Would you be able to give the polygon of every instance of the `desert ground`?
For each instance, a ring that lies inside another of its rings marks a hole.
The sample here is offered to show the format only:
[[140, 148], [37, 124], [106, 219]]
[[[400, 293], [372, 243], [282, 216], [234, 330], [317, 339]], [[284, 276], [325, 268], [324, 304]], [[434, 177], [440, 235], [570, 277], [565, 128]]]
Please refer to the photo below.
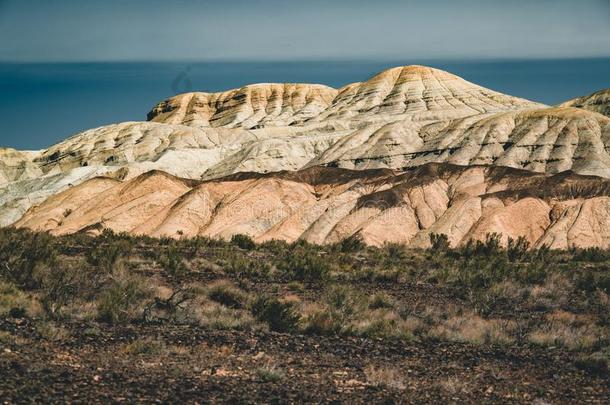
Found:
[[325, 403], [582, 403], [606, 403], [610, 395], [609, 354], [610, 297], [609, 252], [598, 248], [562, 250], [530, 249], [525, 239], [513, 240], [503, 249], [496, 234], [453, 250], [444, 236], [433, 234], [431, 249], [409, 249], [395, 243], [374, 248], [353, 237], [328, 246], [273, 241], [257, 244], [245, 235], [235, 235], [229, 242], [204, 238], [158, 239], [105, 232], [95, 238], [81, 233], [62, 237], [5, 227], [0, 230], [0, 395], [5, 403], [48, 402]]

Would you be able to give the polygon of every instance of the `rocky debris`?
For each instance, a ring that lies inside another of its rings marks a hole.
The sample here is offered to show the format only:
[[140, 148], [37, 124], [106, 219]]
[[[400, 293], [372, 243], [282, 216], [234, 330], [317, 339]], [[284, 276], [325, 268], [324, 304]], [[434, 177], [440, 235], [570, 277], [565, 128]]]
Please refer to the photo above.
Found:
[[[335, 402], [362, 403], [381, 402], [404, 403], [454, 402], [479, 403], [482, 399], [491, 403], [522, 402], [561, 403], [585, 402], [604, 403], [608, 395], [607, 378], [587, 374], [573, 365], [571, 353], [559, 349], [549, 350], [540, 348], [476, 346], [456, 343], [403, 341], [341, 337], [306, 336], [264, 332], [234, 331], [210, 331], [196, 326], [158, 325], [131, 325], [115, 327], [77, 323], [66, 326], [71, 338], [64, 341], [44, 341], [29, 322], [2, 320], [0, 330], [6, 334], [0, 355], [0, 390], [3, 400], [9, 403], [22, 402], [25, 398], [32, 402], [194, 402], [250, 403]], [[124, 349], [131, 341], [159, 341], [161, 353], [128, 355]], [[402, 382], [386, 381], [379, 386], [366, 375], [367, 369], [390, 367]], [[271, 364], [283, 373], [283, 378], [273, 382], [262, 378], [256, 371]], [[13, 343], [7, 343], [7, 335], [14, 337]]]

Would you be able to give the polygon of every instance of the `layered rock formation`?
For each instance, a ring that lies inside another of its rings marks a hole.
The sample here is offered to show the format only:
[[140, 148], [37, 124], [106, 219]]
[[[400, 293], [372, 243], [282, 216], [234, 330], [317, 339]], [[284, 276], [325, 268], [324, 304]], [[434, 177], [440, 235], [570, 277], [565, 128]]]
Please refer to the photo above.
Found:
[[569, 107], [575, 107], [584, 109], [602, 114], [610, 117], [610, 89], [604, 89], [587, 96], [585, 96], [573, 99], [561, 104], [560, 106]]
[[403, 243], [413, 247], [428, 246], [430, 233], [445, 233], [454, 247], [472, 238], [484, 240], [488, 233], [501, 233], [504, 244], [508, 238], [524, 237], [534, 246], [547, 245], [555, 249], [575, 246], [610, 246], [610, 181], [568, 173], [551, 176], [521, 170], [489, 166], [464, 167], [447, 164], [428, 164], [403, 171], [385, 169], [356, 171], [334, 168], [315, 167], [295, 172], [281, 172], [268, 174], [244, 173], [217, 180], [199, 182], [178, 178], [159, 171], [152, 171], [127, 181], [104, 178], [92, 179], [52, 197], [26, 214], [15, 225], [60, 234], [82, 231], [98, 232], [105, 228], [137, 234], [174, 237], [202, 235], [217, 238], [227, 238], [236, 233], [249, 234], [259, 241], [274, 239], [293, 241], [300, 238], [319, 244], [334, 243], [357, 233], [369, 244], [380, 245], [386, 242]]
[[[299, 84], [258, 84], [218, 93], [186, 93], [158, 103], [148, 115], [149, 122], [126, 122], [88, 130], [42, 151], [26, 152], [0, 148], [0, 225], [18, 224], [69, 233], [102, 223], [114, 229], [158, 235], [175, 233], [178, 228], [185, 234], [202, 234], [225, 237], [234, 232], [250, 230], [245, 224], [230, 228], [215, 211], [216, 225], [203, 226], [201, 217], [210, 219], [200, 196], [226, 199], [226, 188], [235, 186], [235, 199], [253, 203], [257, 198], [279, 192], [273, 207], [312, 208], [306, 219], [296, 216], [273, 232], [252, 227], [252, 234], [262, 239], [273, 235], [290, 240], [300, 237], [323, 244], [353, 233], [366, 219], [350, 217], [354, 192], [334, 192], [346, 211], [333, 211], [332, 219], [321, 220], [316, 216], [329, 207], [311, 197], [311, 185], [306, 182], [287, 182], [271, 176], [266, 181], [279, 187], [279, 191], [267, 184], [248, 192], [252, 178], [237, 182], [225, 178], [240, 172], [268, 173], [289, 170], [303, 174], [324, 167], [362, 170], [362, 176], [369, 176], [372, 169], [402, 170], [432, 163], [503, 166], [550, 174], [567, 171], [610, 178], [610, 119], [586, 106], [599, 105], [598, 101], [575, 101], [553, 108], [479, 87], [447, 72], [420, 66], [391, 68], [362, 83], [349, 84], [338, 90], [321, 85]], [[459, 243], [467, 233], [480, 236], [494, 224], [505, 221], [523, 207], [517, 206], [485, 221], [478, 213], [483, 205], [475, 199], [466, 199], [459, 208], [445, 191], [421, 196], [434, 212], [412, 220], [403, 218], [403, 211], [385, 210], [398, 216], [382, 226], [377, 220], [361, 231], [369, 243], [382, 243], [381, 234], [401, 234], [399, 239], [415, 245], [427, 243], [426, 229], [451, 229], [452, 243]], [[80, 212], [86, 194], [97, 195], [112, 206], [126, 203], [105, 195], [153, 170], [152, 178], [165, 179], [156, 186], [166, 188], [143, 208], [134, 203], [134, 209], [113, 220], [95, 217], [104, 207], [91, 207], [92, 217], [81, 215], [61, 217], [65, 212]], [[162, 220], [157, 215], [179, 197], [190, 214]], [[527, 201], [527, 210], [541, 214], [557, 206], [545, 199], [544, 205]], [[176, 178], [200, 181], [224, 178], [222, 186], [205, 181], [204, 192]], [[528, 230], [528, 238], [533, 241], [547, 236], [551, 221], [539, 223], [544, 232]], [[476, 228], [463, 212], [472, 213], [480, 223]], [[453, 185], [437, 178], [439, 190]], [[254, 214], [250, 222], [270, 224], [269, 219], [257, 220]], [[376, 216], [374, 208], [356, 211]], [[336, 216], [341, 223], [329, 229]], [[61, 192], [82, 194], [69, 198]], [[62, 224], [53, 228], [46, 221]], [[565, 236], [565, 245], [575, 238]], [[348, 182], [340, 187], [352, 190]], [[306, 222], [313, 217], [318, 225]], [[411, 229], [406, 235], [398, 229]]]
[[147, 118], [151, 121], [173, 124], [180, 124], [198, 127], [219, 127], [232, 128], [237, 127], [251, 129], [269, 126], [286, 126], [299, 124], [308, 119], [316, 116], [329, 107], [337, 94], [337, 90], [327, 86], [311, 84], [256, 84], [224, 92], [214, 93], [207, 93], [199, 92], [182, 94], [161, 102], [150, 111]]

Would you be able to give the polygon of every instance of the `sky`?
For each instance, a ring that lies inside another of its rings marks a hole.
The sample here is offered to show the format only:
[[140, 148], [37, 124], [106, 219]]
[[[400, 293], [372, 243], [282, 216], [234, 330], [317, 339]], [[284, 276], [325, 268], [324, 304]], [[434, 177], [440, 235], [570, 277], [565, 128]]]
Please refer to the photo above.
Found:
[[0, 0], [0, 61], [25, 62], [99, 61], [252, 60], [330, 60], [400, 58], [560, 58], [610, 56], [610, 0], [428, 0], [424, 1], [394, 0], [171, 0]]
[[411, 64], [424, 64], [447, 70], [473, 82], [509, 94], [551, 104], [610, 87], [610, 0], [172, 0], [0, 0], [0, 146], [39, 150], [85, 129], [123, 121], [144, 120], [151, 107], [161, 100], [186, 91], [219, 91], [259, 82], [297, 82], [320, 83], [336, 87], [363, 80], [389, 67]]

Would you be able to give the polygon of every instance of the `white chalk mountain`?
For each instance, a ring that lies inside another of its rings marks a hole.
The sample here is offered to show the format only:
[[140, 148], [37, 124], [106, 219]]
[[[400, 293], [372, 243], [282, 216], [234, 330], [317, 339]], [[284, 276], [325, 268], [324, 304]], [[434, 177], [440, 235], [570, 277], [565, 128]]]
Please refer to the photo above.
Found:
[[[116, 223], [102, 218], [71, 217], [79, 226], [67, 227], [69, 214], [59, 227], [40, 224], [41, 210], [53, 203], [54, 212], [79, 212], [74, 200], [86, 204], [88, 189], [91, 198], [100, 199], [100, 187], [122, 193], [115, 182], [125, 185], [147, 172], [166, 173], [169, 177], [205, 181], [224, 178], [241, 172], [270, 173], [286, 170], [304, 174], [319, 167], [359, 170], [364, 178], [373, 169], [393, 169], [398, 173], [413, 167], [429, 164], [503, 166], [549, 175], [566, 172], [610, 178], [610, 118], [599, 113], [598, 101], [576, 101], [553, 107], [506, 95], [476, 85], [444, 71], [422, 66], [406, 66], [387, 70], [364, 82], [350, 84], [338, 89], [312, 84], [256, 84], [220, 93], [186, 93], [161, 102], [148, 113], [148, 122], [126, 122], [88, 130], [44, 150], [32, 152], [0, 149], [0, 225], [17, 224], [62, 232], [75, 232], [100, 223], [118, 230], [175, 236], [177, 228], [185, 234], [184, 217], [177, 226], [146, 227], [136, 220], [137, 212], [147, 211], [139, 205], [137, 198], [132, 202], [133, 210]], [[188, 234], [211, 234], [224, 237], [239, 230], [248, 231], [248, 226], [230, 226], [228, 231], [212, 231], [193, 219], [199, 225], [188, 228]], [[157, 206], [159, 215], [193, 187], [189, 185], [148, 206]], [[289, 235], [323, 243], [336, 239], [314, 230], [293, 231]], [[312, 197], [289, 188], [278, 199], [295, 199], [294, 204], [301, 206]], [[63, 192], [83, 184], [78, 196], [56, 205]], [[264, 200], [271, 197], [262, 189], [251, 196]], [[359, 231], [355, 229], [335, 232], [342, 237]], [[424, 230], [433, 223], [429, 220], [420, 223]], [[238, 180], [223, 181], [227, 188]], [[205, 210], [196, 204], [190, 211]], [[117, 226], [120, 221], [136, 226]], [[464, 238], [452, 237], [455, 244]], [[263, 237], [258, 230], [253, 236]], [[443, 187], [455, 187], [448, 182]]]

